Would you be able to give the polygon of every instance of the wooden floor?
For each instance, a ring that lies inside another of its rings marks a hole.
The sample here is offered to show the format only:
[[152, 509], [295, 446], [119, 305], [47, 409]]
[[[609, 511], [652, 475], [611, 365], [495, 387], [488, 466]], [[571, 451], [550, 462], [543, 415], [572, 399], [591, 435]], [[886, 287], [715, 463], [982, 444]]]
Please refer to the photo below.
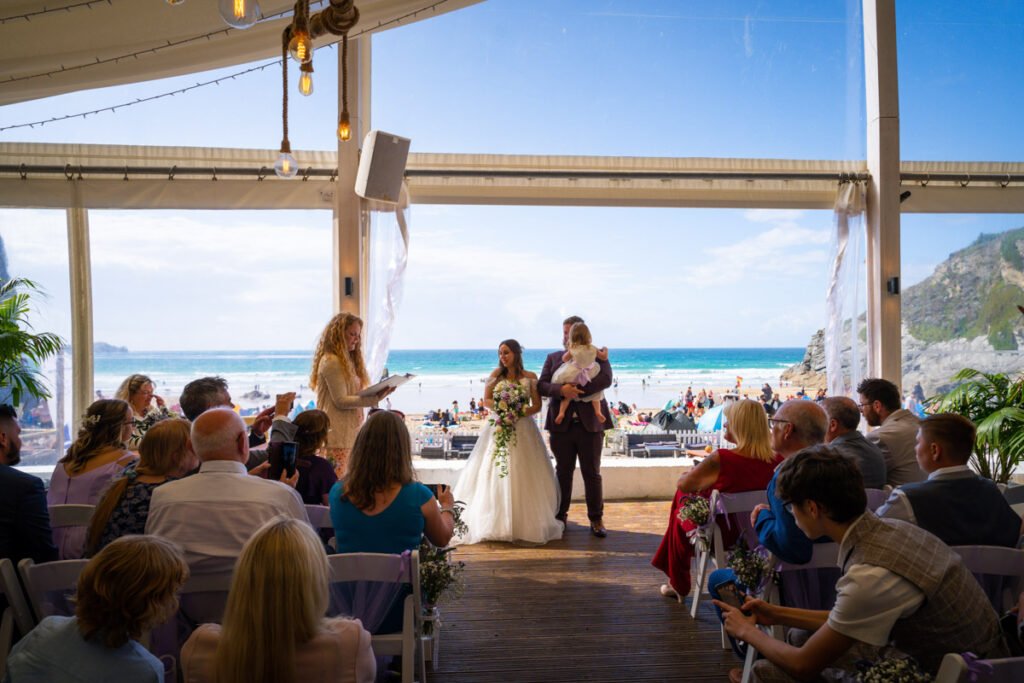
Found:
[[666, 526], [669, 502], [607, 503], [604, 517], [610, 533], [606, 539], [595, 539], [589, 532], [584, 504], [573, 504], [567, 531], [562, 540], [540, 547], [521, 547], [497, 542], [459, 548], [455, 557], [466, 562], [466, 590], [461, 597], [442, 606], [443, 626], [439, 669], [427, 672], [430, 683], [530, 681], [727, 681], [728, 669], [739, 664], [730, 651], [721, 650], [717, 618], [710, 603], [702, 604], [698, 620], [690, 619], [687, 608], [661, 596], [658, 590], [665, 577], [648, 563]]

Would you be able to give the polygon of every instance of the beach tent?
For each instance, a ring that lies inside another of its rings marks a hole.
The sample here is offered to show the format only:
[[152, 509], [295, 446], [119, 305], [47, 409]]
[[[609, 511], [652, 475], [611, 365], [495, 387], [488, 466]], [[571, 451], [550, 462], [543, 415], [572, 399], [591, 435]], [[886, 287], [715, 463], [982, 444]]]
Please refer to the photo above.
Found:
[[722, 426], [723, 416], [723, 410], [724, 406], [720, 405], [716, 405], [706, 412], [699, 420], [696, 427], [697, 431], [710, 432], [720, 430]]
[[682, 413], [673, 413], [666, 410], [661, 410], [652, 418], [652, 424], [666, 431], [691, 431], [695, 429], [695, 425], [691, 418]]

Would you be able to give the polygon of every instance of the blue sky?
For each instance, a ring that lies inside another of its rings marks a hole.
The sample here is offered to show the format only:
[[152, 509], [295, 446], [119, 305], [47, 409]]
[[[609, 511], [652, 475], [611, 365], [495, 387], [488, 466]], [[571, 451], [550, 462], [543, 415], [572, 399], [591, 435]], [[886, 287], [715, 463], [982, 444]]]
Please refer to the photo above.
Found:
[[[864, 158], [863, 63], [859, 0], [791, 1], [491, 0], [463, 10], [381, 34], [374, 39], [373, 125], [412, 138], [413, 151], [853, 159]], [[396, 348], [486, 347], [511, 335], [532, 347], [553, 345], [565, 313], [584, 313], [602, 343], [623, 346], [801, 346], [823, 322], [830, 212], [593, 208], [418, 206], [412, 211], [412, 241], [405, 297], [394, 340]], [[259, 337], [264, 348], [309, 348], [330, 311], [329, 213], [316, 212], [91, 212], [96, 338], [134, 348], [252, 348], [253, 338], [238, 336], [270, 306], [290, 306], [291, 323]], [[905, 160], [1024, 160], [1024, 135], [1018, 128], [1024, 85], [1018, 74], [1024, 42], [1024, 2], [898, 2], [902, 150]], [[277, 66], [219, 85], [89, 118], [0, 133], [0, 140], [275, 148], [280, 140], [280, 72]], [[13, 272], [38, 278], [52, 292], [39, 324], [67, 333], [67, 280], [63, 213], [0, 210], [0, 231], [7, 243]], [[912, 284], [979, 234], [1024, 226], [1022, 216], [907, 215], [903, 220], [904, 283]], [[0, 126], [110, 106], [240, 70], [232, 70], [79, 93], [0, 108]], [[317, 51], [314, 96], [291, 96], [291, 138], [294, 149], [334, 149], [336, 51]]]

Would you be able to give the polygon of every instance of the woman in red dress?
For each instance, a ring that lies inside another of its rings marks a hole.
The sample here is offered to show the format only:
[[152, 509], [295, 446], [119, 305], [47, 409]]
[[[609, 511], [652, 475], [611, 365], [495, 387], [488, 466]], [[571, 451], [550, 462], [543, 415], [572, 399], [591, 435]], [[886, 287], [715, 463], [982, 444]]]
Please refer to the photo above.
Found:
[[[669, 583], [661, 586], [662, 595], [682, 600], [691, 590], [691, 565], [694, 554], [694, 548], [686, 533], [695, 527], [691, 522], [678, 520], [677, 513], [689, 495], [696, 494], [708, 499], [714, 489], [724, 492], [741, 492], [765, 489], [776, 467], [781, 460], [772, 450], [766, 413], [760, 403], [750, 400], [742, 400], [725, 405], [725, 440], [737, 444], [734, 449], [721, 448], [713, 452], [694, 468], [680, 477], [670, 513], [668, 527], [661, 543], [652, 560], [652, 564], [667, 575]], [[724, 541], [731, 545], [739, 534], [734, 523], [732, 534], [723, 522]]]

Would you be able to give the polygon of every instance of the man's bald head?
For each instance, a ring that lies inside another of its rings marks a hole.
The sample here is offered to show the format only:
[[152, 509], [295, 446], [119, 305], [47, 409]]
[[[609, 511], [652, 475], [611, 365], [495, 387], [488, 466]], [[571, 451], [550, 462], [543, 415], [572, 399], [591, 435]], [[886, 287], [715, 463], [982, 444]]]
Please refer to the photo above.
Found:
[[771, 437], [774, 449], [780, 454], [787, 457], [806, 447], [823, 443], [827, 428], [828, 421], [824, 410], [814, 401], [795, 399], [783, 403], [773, 417]]
[[245, 423], [239, 415], [229, 408], [212, 408], [198, 416], [191, 426], [191, 441], [196, 455], [204, 462], [215, 460], [231, 460], [245, 463], [248, 458], [248, 442]]

